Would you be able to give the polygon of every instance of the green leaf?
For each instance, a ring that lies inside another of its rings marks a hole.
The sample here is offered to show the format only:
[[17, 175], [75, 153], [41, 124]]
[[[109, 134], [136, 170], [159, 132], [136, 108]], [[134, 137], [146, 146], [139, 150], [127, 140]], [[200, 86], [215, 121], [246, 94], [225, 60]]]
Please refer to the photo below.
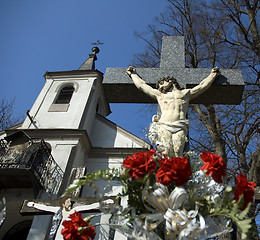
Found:
[[242, 211], [239, 210], [240, 207], [243, 202], [243, 197], [240, 197], [240, 198], [236, 204], [235, 200], [234, 200], [230, 202], [230, 200], [228, 205], [225, 205], [223, 201], [223, 203], [222, 207], [216, 207], [212, 209], [211, 208], [210, 215], [213, 216], [224, 216], [231, 219], [237, 225], [238, 229], [241, 233], [245, 237], [248, 231], [251, 227], [251, 219], [245, 219], [247, 214], [249, 211], [251, 204], [251, 203]]
[[240, 212], [239, 217], [241, 220], [245, 218], [249, 211], [251, 206], [251, 203], [248, 203], [247, 207], [242, 211]]
[[248, 231], [251, 227], [251, 219], [247, 219], [240, 221], [236, 221], [236, 224], [239, 229], [240, 229], [241, 233], [246, 235]]
[[95, 172], [87, 174], [87, 175], [78, 179], [75, 179], [71, 185], [66, 189], [64, 194], [63, 195], [63, 196], [67, 196], [68, 195], [73, 191], [78, 188], [83, 186], [84, 185], [88, 185], [93, 187], [95, 183], [95, 181], [100, 180], [115, 180], [120, 181], [120, 177], [122, 176], [121, 171], [122, 173], [122, 169], [106, 169], [102, 170], [99, 170]]

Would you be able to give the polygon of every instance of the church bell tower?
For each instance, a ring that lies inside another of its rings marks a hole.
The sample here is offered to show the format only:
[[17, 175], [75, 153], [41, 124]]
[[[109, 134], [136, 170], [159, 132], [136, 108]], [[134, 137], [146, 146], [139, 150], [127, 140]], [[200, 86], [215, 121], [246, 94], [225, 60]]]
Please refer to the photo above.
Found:
[[98, 60], [96, 55], [99, 51], [98, 47], [92, 47], [92, 54], [89, 54], [89, 58], [84, 62], [78, 70], [53, 72], [46, 72], [44, 76], [46, 80], [46, 82], [43, 88], [28, 115], [28, 117], [23, 124], [21, 128], [30, 129], [86, 129], [88, 134], [90, 134], [95, 114], [95, 112], [105, 117], [110, 113], [109, 105], [105, 102], [102, 85], [103, 75], [100, 71], [95, 70], [95, 60]]

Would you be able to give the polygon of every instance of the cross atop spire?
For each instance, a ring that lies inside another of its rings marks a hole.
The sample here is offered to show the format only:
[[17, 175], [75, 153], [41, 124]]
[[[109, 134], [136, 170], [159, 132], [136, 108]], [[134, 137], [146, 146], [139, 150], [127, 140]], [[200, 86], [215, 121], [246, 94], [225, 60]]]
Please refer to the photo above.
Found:
[[104, 44], [105, 43], [103, 43], [98, 40], [97, 41], [97, 42], [91, 44], [95, 46], [96, 46]]

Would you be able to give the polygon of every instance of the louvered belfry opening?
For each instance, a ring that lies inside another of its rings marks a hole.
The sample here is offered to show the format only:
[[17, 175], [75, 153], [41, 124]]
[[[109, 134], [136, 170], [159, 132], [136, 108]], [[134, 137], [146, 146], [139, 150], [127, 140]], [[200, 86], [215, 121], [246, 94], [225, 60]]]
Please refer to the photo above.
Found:
[[74, 91], [75, 90], [73, 86], [66, 86], [62, 88], [57, 99], [56, 98], [55, 104], [66, 104], [70, 102], [72, 95]]

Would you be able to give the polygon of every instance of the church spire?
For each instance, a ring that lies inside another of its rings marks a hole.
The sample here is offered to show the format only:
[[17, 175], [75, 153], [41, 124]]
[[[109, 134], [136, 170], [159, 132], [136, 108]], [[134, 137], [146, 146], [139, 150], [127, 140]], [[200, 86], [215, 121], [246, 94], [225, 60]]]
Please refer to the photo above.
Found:
[[100, 51], [98, 47], [93, 47], [92, 50], [92, 54], [89, 54], [89, 58], [82, 64], [78, 70], [95, 70], [95, 62], [97, 59], [97, 58], [96, 54], [100, 52], [98, 51]]

